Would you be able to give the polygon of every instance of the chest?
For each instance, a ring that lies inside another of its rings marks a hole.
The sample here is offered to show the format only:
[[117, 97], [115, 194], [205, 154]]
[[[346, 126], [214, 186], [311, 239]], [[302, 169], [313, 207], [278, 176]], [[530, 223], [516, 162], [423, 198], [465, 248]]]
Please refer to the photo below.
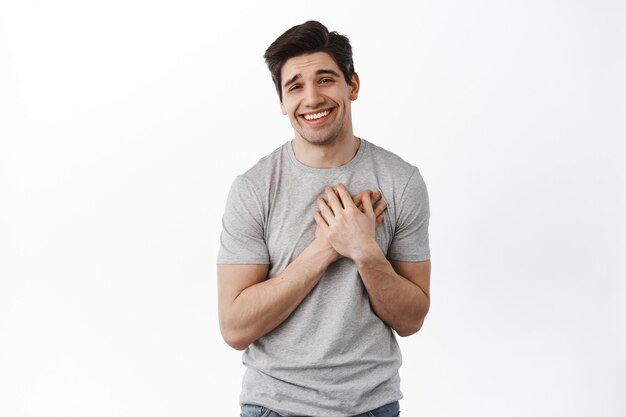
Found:
[[305, 176], [281, 178], [269, 189], [264, 202], [265, 207], [264, 236], [270, 256], [270, 276], [280, 272], [314, 240], [316, 225], [314, 218], [315, 212], [319, 210], [316, 201], [320, 195], [325, 199], [324, 190], [326, 186], [334, 187], [339, 183], [344, 184], [353, 197], [365, 189], [381, 192], [388, 206], [384, 213], [384, 221], [376, 228], [376, 240], [385, 254], [392, 241], [395, 228], [395, 202], [393, 187], [371, 175], [356, 172], [322, 178]]

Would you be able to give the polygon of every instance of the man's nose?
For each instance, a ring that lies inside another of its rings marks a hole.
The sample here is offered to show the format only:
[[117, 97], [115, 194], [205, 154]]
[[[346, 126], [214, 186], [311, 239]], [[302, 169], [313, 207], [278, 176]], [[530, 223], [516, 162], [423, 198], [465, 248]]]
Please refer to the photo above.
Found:
[[318, 106], [324, 102], [324, 99], [316, 85], [307, 88], [305, 94], [305, 105], [309, 107], [314, 108]]

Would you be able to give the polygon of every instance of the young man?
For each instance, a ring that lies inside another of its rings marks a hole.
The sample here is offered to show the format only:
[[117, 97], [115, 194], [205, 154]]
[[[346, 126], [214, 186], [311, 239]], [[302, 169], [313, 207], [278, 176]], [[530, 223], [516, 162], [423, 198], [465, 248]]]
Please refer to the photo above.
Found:
[[363, 416], [390, 417], [399, 415], [401, 354], [393, 332], [405, 337], [419, 331], [429, 307], [430, 258], [428, 236], [429, 207], [426, 188], [418, 169], [389, 152], [353, 135], [350, 101], [357, 100], [360, 82], [353, 68], [351, 45], [346, 37], [329, 31], [320, 22], [310, 21], [287, 30], [266, 50], [265, 57], [277, 90], [283, 114], [287, 115], [294, 129], [294, 137], [234, 180], [226, 205], [218, 259], [219, 315], [221, 331], [226, 342], [235, 349], [244, 350], [243, 362], [247, 368], [241, 394], [242, 416]]

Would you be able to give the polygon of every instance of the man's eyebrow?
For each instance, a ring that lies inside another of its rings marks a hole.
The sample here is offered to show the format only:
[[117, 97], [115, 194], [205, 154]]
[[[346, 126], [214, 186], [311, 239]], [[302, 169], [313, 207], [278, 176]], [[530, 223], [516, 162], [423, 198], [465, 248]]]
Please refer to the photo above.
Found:
[[333, 75], [337, 77], [341, 77], [340, 76], [336, 71], [329, 69], [321, 69], [317, 71], [316, 72], [317, 75], [329, 74]]
[[285, 88], [296, 81], [297, 79], [301, 77], [301, 74], [297, 74], [291, 78], [284, 83], [283, 86]]
[[[321, 69], [316, 71], [316, 75], [322, 75], [326, 74], [333, 75], [337, 77], [341, 76], [335, 71], [331, 69]], [[285, 88], [292, 84], [300, 78], [302, 77], [301, 74], [296, 74], [291, 78], [286, 81], [283, 85], [283, 88]]]

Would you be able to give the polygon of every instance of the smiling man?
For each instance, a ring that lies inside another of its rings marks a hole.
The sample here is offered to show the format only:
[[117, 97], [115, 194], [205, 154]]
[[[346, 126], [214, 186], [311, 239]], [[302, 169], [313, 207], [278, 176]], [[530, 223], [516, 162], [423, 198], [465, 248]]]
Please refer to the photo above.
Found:
[[218, 261], [219, 322], [223, 338], [232, 347], [243, 351], [243, 362], [246, 368], [241, 395], [241, 417], [324, 416], [394, 417], [399, 415], [401, 356], [395, 334], [406, 337], [419, 331], [429, 308], [430, 258], [428, 234], [429, 208], [426, 188], [418, 169], [396, 155], [354, 135], [350, 103], [358, 98], [360, 80], [353, 67], [351, 46], [347, 38], [312, 20], [287, 30], [266, 50], [265, 59], [275, 84], [283, 114], [289, 117], [295, 136], [233, 181], [225, 208]]

